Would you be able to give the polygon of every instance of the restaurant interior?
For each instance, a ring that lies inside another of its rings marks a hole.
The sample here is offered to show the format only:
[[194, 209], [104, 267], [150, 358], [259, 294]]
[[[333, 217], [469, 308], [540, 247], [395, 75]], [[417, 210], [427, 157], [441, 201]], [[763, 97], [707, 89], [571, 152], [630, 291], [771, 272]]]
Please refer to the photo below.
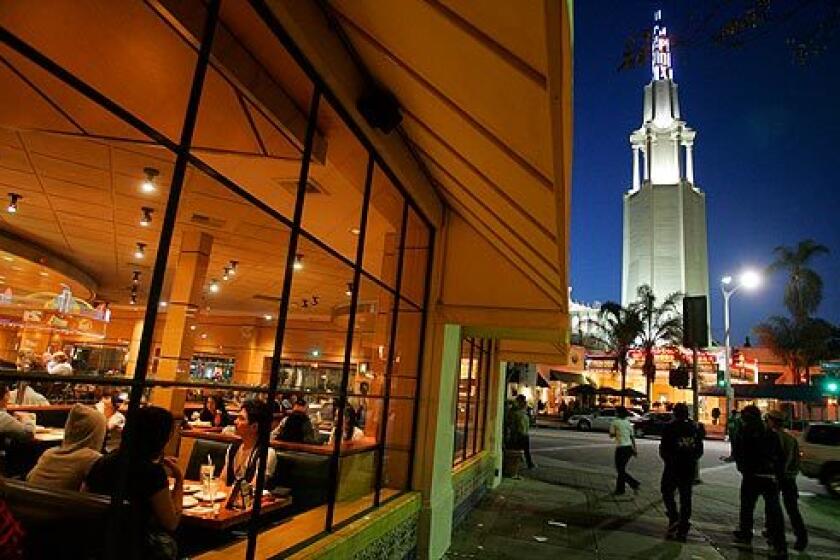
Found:
[[[153, 405], [169, 410], [177, 423], [166, 448], [185, 475], [183, 510], [175, 537], [181, 558], [262, 558], [289, 553], [410, 489], [426, 289], [433, 232], [423, 215], [313, 74], [284, 47], [275, 29], [245, 2], [89, 2], [5, 3], [0, 12], [0, 195], [8, 198], [0, 214], [0, 381], [14, 390], [6, 411], [37, 426], [29, 442], [11, 441], [0, 433], [0, 464], [4, 472], [2, 496], [33, 535], [76, 530], [65, 552], [77, 546], [92, 557], [121, 555], [119, 528], [108, 517], [124, 511], [116, 497], [45, 489], [25, 482], [26, 474], [46, 450], [63, 444], [65, 422], [74, 403], [92, 406], [109, 398], [128, 421], [120, 430], [129, 435], [136, 410]], [[264, 441], [277, 453], [275, 475], [252, 489], [259, 507], [237, 504], [218, 484], [228, 447], [240, 442], [232, 423], [245, 399], [267, 401], [273, 412], [271, 432]], [[295, 402], [304, 409], [315, 433], [308, 441], [283, 441], [281, 427]], [[228, 421], [201, 420], [209, 396], [223, 400]], [[30, 541], [30, 557], [48, 557], [50, 543]], [[212, 478], [200, 466], [212, 462]]]

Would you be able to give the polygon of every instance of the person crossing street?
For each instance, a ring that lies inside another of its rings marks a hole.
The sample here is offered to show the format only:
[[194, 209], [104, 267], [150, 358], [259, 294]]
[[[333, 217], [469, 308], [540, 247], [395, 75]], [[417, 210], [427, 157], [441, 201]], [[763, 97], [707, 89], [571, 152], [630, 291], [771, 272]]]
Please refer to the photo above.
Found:
[[[704, 433], [700, 425], [690, 419], [687, 404], [679, 403], [673, 409], [674, 419], [663, 430], [659, 451], [664, 464], [660, 488], [669, 523], [666, 537], [685, 542], [689, 530], [692, 504], [692, 492], [698, 466], [698, 460], [703, 455], [704, 447], [703, 441]], [[679, 492], [680, 506], [678, 511], [675, 496]]]
[[783, 504], [795, 536], [794, 550], [803, 551], [808, 546], [808, 533], [800, 511], [798, 502], [799, 494], [796, 479], [800, 469], [800, 451], [797, 439], [784, 429], [784, 415], [781, 411], [773, 410], [766, 415], [767, 424], [770, 430], [778, 436], [783, 460], [779, 467], [778, 480]]
[[627, 420], [629, 413], [625, 407], [619, 406], [616, 411], [617, 418], [610, 424], [609, 433], [615, 440], [615, 465], [617, 473], [616, 487], [614, 495], [623, 495], [625, 492], [625, 485], [629, 485], [633, 489], [634, 493], [638, 493], [640, 485], [639, 481], [632, 477], [626, 470], [627, 465], [632, 456], [638, 455], [637, 454], [633, 425]]

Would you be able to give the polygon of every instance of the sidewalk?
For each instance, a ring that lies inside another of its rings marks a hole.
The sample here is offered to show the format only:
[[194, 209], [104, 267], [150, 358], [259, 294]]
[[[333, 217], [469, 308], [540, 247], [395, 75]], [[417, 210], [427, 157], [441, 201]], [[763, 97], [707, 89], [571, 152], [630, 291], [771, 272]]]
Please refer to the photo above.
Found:
[[[658, 490], [660, 471], [637, 473], [643, 485], [640, 495], [613, 496], [614, 475], [610, 468], [595, 468], [541, 457], [537, 470], [525, 472], [522, 480], [505, 479], [499, 488], [487, 494], [453, 534], [452, 544], [446, 558], [456, 560], [473, 558], [484, 560], [506, 559], [527, 560], [548, 559], [575, 560], [746, 560], [766, 558], [767, 546], [759, 536], [753, 540], [753, 551], [738, 548], [732, 542], [731, 532], [738, 522], [738, 487], [726, 481], [725, 469], [735, 468], [723, 465], [709, 469], [703, 477], [706, 483], [695, 487], [693, 526], [686, 543], [664, 540], [665, 516]], [[798, 554], [791, 549], [791, 559], [829, 560], [840, 557], [840, 538], [838, 534], [838, 504], [829, 498], [813, 497], [800, 500], [811, 535], [811, 545], [806, 553]], [[760, 505], [756, 512], [756, 528], [763, 525], [763, 513]]]
[[479, 558], [483, 560], [504, 559], [529, 560], [543, 559], [574, 560], [655, 560], [719, 560], [723, 558], [704, 537], [692, 531], [686, 544], [663, 540], [665, 518], [659, 498], [649, 493], [614, 497], [609, 493], [614, 481], [612, 477], [580, 471], [564, 471], [562, 484], [554, 484], [529, 477], [522, 480], [505, 479], [500, 488], [486, 496], [453, 535], [453, 542], [446, 558], [453, 559]]

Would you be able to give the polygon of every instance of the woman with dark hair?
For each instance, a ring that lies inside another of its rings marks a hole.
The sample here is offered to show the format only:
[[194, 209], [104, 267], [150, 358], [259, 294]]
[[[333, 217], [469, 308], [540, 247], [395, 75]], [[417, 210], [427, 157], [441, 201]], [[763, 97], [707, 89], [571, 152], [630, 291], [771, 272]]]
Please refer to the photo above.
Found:
[[226, 406], [223, 398], [218, 395], [211, 395], [206, 398], [204, 407], [200, 413], [199, 421], [206, 422], [210, 422], [213, 427], [226, 427], [232, 423], [231, 419], [226, 410]]
[[[172, 534], [177, 528], [181, 517], [183, 494], [183, 475], [174, 458], [164, 457], [163, 451], [172, 434], [174, 422], [171, 412], [154, 405], [137, 409], [129, 419], [130, 438], [122, 440], [120, 449], [103, 457], [93, 465], [86, 479], [86, 489], [91, 492], [110, 496], [116, 491], [122, 467], [127, 469], [126, 486], [127, 495], [134, 508], [138, 511], [144, 539], [144, 558], [177, 558], [177, 545]], [[129, 452], [127, 444], [133, 447], [132, 462], [128, 462]], [[170, 491], [168, 480], [170, 476], [174, 479], [174, 487]]]
[[[352, 406], [347, 406], [344, 410], [343, 426], [342, 433], [342, 441], [357, 441], [364, 438], [364, 433], [357, 425], [357, 415]], [[330, 436], [329, 444], [334, 443], [334, 435], [337, 427]]]
[[[273, 415], [270, 408], [264, 401], [256, 399], [250, 399], [243, 402], [240, 411], [235, 420], [236, 433], [242, 440], [238, 446], [234, 444], [228, 447], [225, 463], [222, 473], [226, 486], [230, 487], [239, 480], [243, 480], [250, 484], [254, 484], [256, 477], [258, 463], [259, 449], [257, 445], [260, 431], [263, 425], [267, 425], [269, 430]], [[265, 474], [265, 481], [270, 480], [274, 473], [277, 460], [275, 450], [269, 446]]]

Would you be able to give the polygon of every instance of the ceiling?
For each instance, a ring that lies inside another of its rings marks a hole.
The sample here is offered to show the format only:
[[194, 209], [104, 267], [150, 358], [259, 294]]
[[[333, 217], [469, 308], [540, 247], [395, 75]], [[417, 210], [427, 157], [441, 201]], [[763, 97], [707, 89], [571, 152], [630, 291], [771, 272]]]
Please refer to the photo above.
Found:
[[[0, 193], [13, 192], [22, 195], [17, 214], [0, 214], [0, 228], [30, 240], [85, 271], [99, 288], [96, 297], [122, 306], [129, 302], [134, 271], [141, 271], [139, 301], [144, 303], [174, 164], [174, 155], [8, 48], [0, 44]], [[299, 173], [302, 141], [299, 118], [304, 118], [311, 86], [276, 41], [246, 11], [222, 13], [231, 46], [221, 41], [206, 80], [194, 138], [194, 154], [280, 215], [290, 220]], [[91, 0], [75, 3], [51, 2], [5, 5], [0, 10], [0, 23], [167, 137], [178, 139], [196, 52], [186, 32], [176, 33], [174, 26], [145, 3], [114, 4]], [[165, 300], [177, 260], [182, 232], [190, 228], [208, 232], [214, 239], [206, 283], [216, 277], [222, 288], [217, 295], [205, 291], [201, 304], [215, 312], [261, 315], [275, 312], [282, 287], [289, 231], [284, 224], [201, 171], [190, 166], [182, 193], [163, 294]], [[367, 153], [325, 102], [318, 117], [317, 148], [310, 170], [311, 191], [304, 206], [303, 227], [347, 259], [355, 260], [365, 174]], [[304, 237], [298, 250], [305, 265], [294, 277], [291, 302], [294, 314], [329, 317], [348, 302], [345, 292], [353, 270]], [[389, 282], [394, 272], [383, 266], [389, 236], [398, 233], [403, 198], [381, 171], [376, 168], [363, 265], [372, 274]], [[243, 78], [224, 66], [225, 57], [233, 51], [257, 83], [253, 91], [241, 88]], [[156, 192], [146, 193], [140, 189], [146, 166], [159, 170]], [[240, 262], [236, 276], [223, 283], [223, 269], [232, 259]], [[365, 283], [362, 300], [374, 301], [378, 294], [373, 283]], [[139, 225], [143, 206], [152, 209], [152, 223], [146, 227]], [[147, 245], [143, 259], [134, 257], [138, 241]], [[266, 95], [265, 80], [274, 80]], [[71, 26], [76, 33], [61, 32]]]

